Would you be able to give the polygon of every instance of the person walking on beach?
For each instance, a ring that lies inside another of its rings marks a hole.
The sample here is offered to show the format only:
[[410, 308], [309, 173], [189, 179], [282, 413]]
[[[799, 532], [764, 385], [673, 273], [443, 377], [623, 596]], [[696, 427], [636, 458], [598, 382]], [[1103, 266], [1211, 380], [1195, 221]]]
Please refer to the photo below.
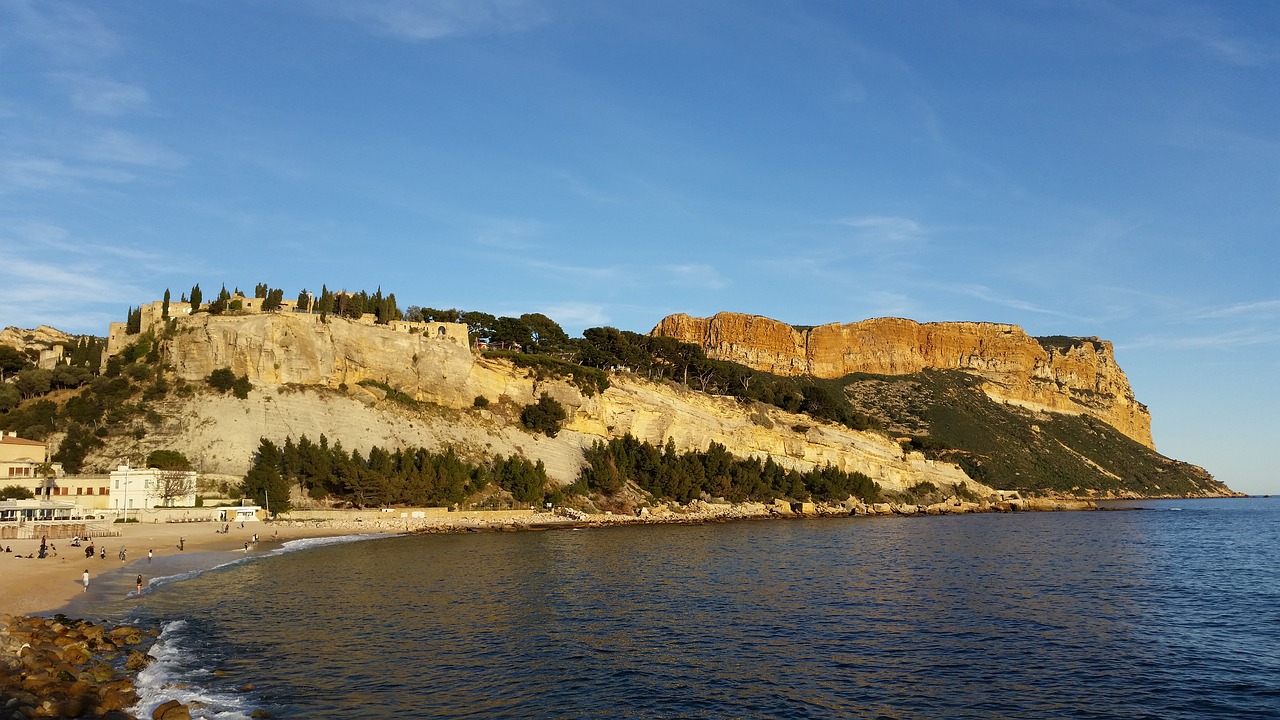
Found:
[[136, 593], [139, 597], [142, 594], [143, 578], [141, 574], [138, 574], [136, 581], [136, 586], [137, 590]]
[[153, 556], [153, 551], [152, 549], [148, 549], [148, 564], [149, 566], [152, 562]]
[[87, 593], [90, 581], [90, 576], [87, 567], [82, 574], [83, 592]]
[[100, 559], [105, 560], [106, 554], [106, 549], [105, 545], [101, 548], [100, 553]]
[[126, 548], [122, 546], [119, 552], [119, 561], [124, 562], [126, 558]]
[[178, 546], [180, 551], [184, 551], [185, 537], [180, 537]]

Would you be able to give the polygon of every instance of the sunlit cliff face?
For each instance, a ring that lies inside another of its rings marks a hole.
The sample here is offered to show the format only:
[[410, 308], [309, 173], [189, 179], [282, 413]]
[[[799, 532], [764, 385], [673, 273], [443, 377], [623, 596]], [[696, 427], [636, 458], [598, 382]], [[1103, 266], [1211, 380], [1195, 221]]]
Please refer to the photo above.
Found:
[[924, 369], [953, 369], [971, 372], [987, 381], [983, 389], [994, 399], [1043, 410], [1095, 416], [1146, 447], [1153, 447], [1148, 409], [1136, 400], [1125, 375], [1115, 361], [1111, 343], [1093, 338], [1074, 338], [1042, 343], [1014, 325], [987, 323], [921, 323], [895, 317], [798, 329], [768, 318], [722, 312], [707, 319], [678, 314], [664, 318], [651, 333], [701, 345], [709, 356], [780, 375], [837, 378], [853, 373], [897, 375], [919, 372]]

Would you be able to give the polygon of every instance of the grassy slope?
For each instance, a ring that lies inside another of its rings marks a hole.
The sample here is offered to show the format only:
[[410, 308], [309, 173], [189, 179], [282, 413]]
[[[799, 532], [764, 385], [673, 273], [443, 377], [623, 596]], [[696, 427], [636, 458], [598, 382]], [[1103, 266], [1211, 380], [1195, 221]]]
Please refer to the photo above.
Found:
[[1201, 468], [1164, 457], [1092, 417], [1034, 412], [993, 401], [980, 390], [981, 379], [958, 371], [927, 371], [909, 376], [851, 376], [845, 379], [852, 401], [861, 411], [884, 419], [892, 431], [911, 437], [928, 456], [960, 464], [973, 478], [997, 488], [1084, 494], [1086, 490], [1141, 495], [1220, 494], [1226, 489]]

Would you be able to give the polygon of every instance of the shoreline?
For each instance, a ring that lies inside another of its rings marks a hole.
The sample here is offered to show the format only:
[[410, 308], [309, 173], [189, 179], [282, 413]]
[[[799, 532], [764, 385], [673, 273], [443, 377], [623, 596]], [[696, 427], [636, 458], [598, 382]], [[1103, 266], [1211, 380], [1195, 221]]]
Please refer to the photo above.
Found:
[[[39, 549], [40, 539], [3, 540], [0, 547], [10, 547], [13, 553], [0, 552], [0, 562], [9, 581], [0, 597], [0, 615], [50, 616], [57, 613], [93, 618], [95, 604], [120, 600], [132, 595], [135, 575], [144, 576], [144, 595], [152, 580], [212, 568], [244, 556], [245, 546], [257, 532], [260, 542], [248, 550], [249, 557], [271, 553], [288, 541], [362, 534], [383, 535], [545, 530], [633, 525], [718, 523], [742, 520], [941, 515], [1004, 512], [1099, 510], [1096, 500], [1033, 498], [999, 503], [949, 502], [926, 506], [892, 503], [711, 503], [695, 500], [686, 505], [663, 505], [639, 515], [589, 514], [561, 508], [554, 512], [468, 512], [452, 516], [410, 519], [378, 517], [376, 512], [344, 511], [322, 519], [278, 519], [264, 522], [232, 523], [227, 534], [216, 533], [219, 523], [148, 523], [110, 525], [121, 536], [92, 539], [98, 549], [106, 546], [107, 557], [84, 558], [83, 547], [71, 547], [65, 539], [49, 541], [58, 549], [57, 557], [27, 559]], [[82, 572], [87, 569], [91, 578], [87, 593], [82, 584]], [[128, 552], [122, 563], [117, 554], [122, 545]], [[153, 560], [148, 564], [147, 551], [153, 551]]]
[[[50, 616], [73, 609], [78, 616], [94, 617], [93, 605], [121, 600], [134, 592], [134, 576], [141, 574], [144, 580], [144, 595], [152, 580], [198, 569], [203, 571], [245, 555], [244, 545], [257, 532], [261, 541], [248, 551], [249, 556], [260, 555], [280, 547], [285, 541], [328, 536], [357, 534], [357, 530], [341, 531], [334, 529], [257, 522], [232, 525], [227, 534], [215, 533], [218, 523], [135, 523], [111, 525], [111, 530], [121, 532], [120, 536], [91, 538], [97, 549], [106, 548], [105, 560], [98, 553], [91, 559], [85, 557], [86, 542], [80, 547], [71, 547], [68, 539], [51, 539], [49, 544], [57, 549], [58, 556], [41, 559], [27, 556], [37, 554], [41, 539], [12, 539], [0, 541], [0, 545], [12, 549], [12, 553], [0, 552], [0, 566], [6, 579], [5, 588], [0, 594], [0, 616]], [[89, 571], [89, 586], [86, 591], [82, 583], [82, 573]], [[122, 546], [127, 549], [126, 559], [121, 562], [118, 553]], [[153, 559], [148, 563], [147, 551], [152, 550]], [[366, 529], [358, 532], [377, 532]]]
[[[0, 598], [0, 637], [5, 663], [12, 668], [24, 668], [18, 685], [0, 687], [0, 703], [17, 699], [33, 708], [43, 702], [43, 712], [62, 711], [67, 697], [75, 696], [99, 709], [116, 708], [112, 717], [135, 718], [166, 708], [178, 712], [179, 700], [157, 700], [168, 693], [139, 697], [138, 674], [150, 661], [150, 646], [160, 641], [161, 628], [128, 627], [124, 616], [104, 620], [101, 611], [137, 596], [133, 586], [137, 573], [144, 576], [143, 596], [170, 582], [179, 582], [228, 564], [278, 554], [291, 541], [332, 538], [339, 542], [411, 534], [538, 531], [654, 524], [707, 524], [748, 520], [931, 515], [1024, 511], [1137, 510], [1141, 507], [1116, 507], [1125, 500], [1104, 503], [1044, 499], [1030, 502], [985, 504], [951, 503], [944, 507], [900, 505], [797, 504], [802, 513], [780, 505], [691, 503], [637, 516], [561, 512], [495, 513], [493, 517], [463, 512], [452, 518], [406, 519], [350, 517], [343, 519], [282, 520], [237, 524], [226, 534], [213, 532], [220, 524], [139, 524], [124, 526], [120, 537], [97, 539], [107, 541], [108, 559], [85, 560], [82, 548], [64, 548], [58, 557], [41, 560], [9, 557], [10, 569], [31, 571], [16, 584], [26, 588], [20, 593], [5, 592]], [[75, 677], [54, 670], [68, 668], [64, 650], [44, 657], [25, 657], [17, 643], [45, 632], [41, 649], [74, 644], [90, 651], [79, 662]], [[129, 667], [100, 676], [103, 660], [128, 655]], [[5, 541], [6, 545], [18, 544], [15, 552], [40, 545], [38, 540]], [[85, 593], [79, 574], [86, 563], [91, 570], [90, 587]], [[84, 639], [94, 633], [113, 637], [115, 645]], [[114, 552], [122, 545], [129, 548], [129, 559], [122, 563]], [[36, 677], [38, 692], [26, 692]], [[55, 639], [49, 632], [68, 638], [68, 643]], [[67, 554], [70, 550], [82, 553], [74, 560]], [[150, 563], [145, 550], [154, 550]], [[255, 532], [260, 542], [250, 543]]]

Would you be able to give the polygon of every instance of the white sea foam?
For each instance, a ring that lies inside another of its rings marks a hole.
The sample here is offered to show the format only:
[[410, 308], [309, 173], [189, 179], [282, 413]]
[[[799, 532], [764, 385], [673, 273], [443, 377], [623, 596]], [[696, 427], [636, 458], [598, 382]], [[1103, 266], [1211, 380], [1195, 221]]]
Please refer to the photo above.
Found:
[[[248, 720], [255, 707], [256, 696], [252, 693], [212, 689], [217, 685], [215, 671], [221, 659], [211, 654], [207, 645], [186, 620], [174, 620], [163, 624], [162, 632], [148, 653], [155, 659], [137, 675], [136, 684], [139, 701], [130, 711], [139, 717], [150, 717], [155, 708], [164, 702], [175, 699], [189, 706], [193, 718], [224, 720]], [[147, 594], [162, 586], [195, 578], [205, 573], [268, 557], [320, 547], [390, 537], [384, 534], [360, 534], [353, 535], [317, 537], [288, 541], [270, 552], [250, 555], [204, 568], [199, 568], [167, 576], [153, 578], [144, 586], [143, 594]], [[136, 591], [130, 591], [129, 596], [137, 596]]]
[[[392, 535], [371, 533], [350, 535], [317, 537], [286, 541], [279, 547], [265, 553], [251, 554], [207, 567], [198, 568], [172, 575], [151, 578], [143, 588], [144, 595], [163, 585], [193, 579], [207, 573], [260, 559], [324, 546], [392, 537]], [[137, 595], [136, 591], [128, 593], [131, 597]]]
[[248, 720], [254, 709], [252, 694], [211, 690], [209, 680], [214, 679], [215, 659], [200, 651], [198, 639], [186, 620], [177, 620], [165, 624], [159, 637], [149, 652], [154, 660], [138, 674], [136, 681], [139, 702], [129, 711], [139, 717], [150, 717], [157, 706], [167, 701], [176, 700], [189, 706], [193, 718], [237, 720]]

